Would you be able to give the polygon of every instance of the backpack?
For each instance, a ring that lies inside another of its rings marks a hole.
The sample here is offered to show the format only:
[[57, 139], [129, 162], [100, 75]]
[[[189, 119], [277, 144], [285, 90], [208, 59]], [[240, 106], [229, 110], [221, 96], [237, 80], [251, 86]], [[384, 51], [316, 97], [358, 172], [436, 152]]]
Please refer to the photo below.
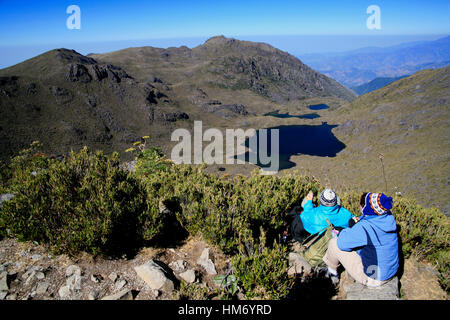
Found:
[[328, 227], [324, 228], [316, 233], [311, 235], [302, 242], [301, 247], [301, 254], [314, 269], [324, 263], [322, 259], [327, 251], [329, 241], [332, 239], [332, 230], [334, 227], [327, 218]]

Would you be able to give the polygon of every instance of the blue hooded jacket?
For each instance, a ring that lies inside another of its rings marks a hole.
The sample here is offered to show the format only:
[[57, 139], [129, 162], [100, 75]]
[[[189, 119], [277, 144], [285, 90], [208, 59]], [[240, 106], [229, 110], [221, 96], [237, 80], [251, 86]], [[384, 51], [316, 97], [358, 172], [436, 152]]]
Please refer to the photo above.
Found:
[[383, 281], [392, 278], [397, 272], [399, 266], [398, 249], [398, 240], [396, 223], [394, 218], [391, 213], [378, 216], [363, 216], [353, 227], [342, 230], [339, 235], [337, 241], [338, 248], [344, 251], [349, 251], [356, 250], [361, 257], [365, 274], [375, 279]]
[[346, 209], [339, 205], [334, 206], [330, 207], [319, 205], [318, 207], [314, 207], [313, 202], [310, 200], [305, 203], [303, 210], [300, 216], [302, 221], [304, 229], [310, 234], [314, 234], [327, 227], [328, 225], [325, 219], [329, 219], [330, 223], [337, 227], [347, 228], [349, 221], [354, 215]]

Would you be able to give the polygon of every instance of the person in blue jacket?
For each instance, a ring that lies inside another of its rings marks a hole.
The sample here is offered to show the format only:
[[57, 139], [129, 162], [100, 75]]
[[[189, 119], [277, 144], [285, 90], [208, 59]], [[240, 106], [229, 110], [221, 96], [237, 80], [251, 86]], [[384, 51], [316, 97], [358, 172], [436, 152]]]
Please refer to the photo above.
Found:
[[396, 275], [399, 265], [397, 228], [395, 220], [391, 212], [393, 205], [393, 199], [382, 193], [364, 193], [361, 197], [360, 202], [362, 215], [358, 222], [351, 227], [341, 231], [337, 237], [330, 240], [328, 248], [323, 260], [328, 267], [328, 275], [331, 277], [338, 277], [337, 269], [340, 263], [347, 270], [348, 274], [358, 282], [371, 287], [376, 287], [382, 285]]
[[353, 214], [340, 205], [340, 201], [336, 193], [331, 189], [324, 189], [320, 195], [320, 204], [318, 207], [314, 207], [313, 201], [313, 194], [311, 190], [303, 201], [302, 204], [303, 211], [299, 212], [295, 208], [290, 214], [292, 221], [290, 225], [292, 235], [295, 240], [300, 242], [310, 235], [317, 233], [327, 227], [328, 227], [327, 218], [333, 226], [337, 229], [347, 228], [352, 221]]

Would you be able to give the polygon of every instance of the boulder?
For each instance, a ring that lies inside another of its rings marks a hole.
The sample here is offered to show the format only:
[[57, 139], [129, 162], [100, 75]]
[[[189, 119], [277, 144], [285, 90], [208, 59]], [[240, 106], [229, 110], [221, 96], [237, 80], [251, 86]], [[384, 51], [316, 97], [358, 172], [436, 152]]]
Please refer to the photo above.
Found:
[[348, 300], [399, 300], [399, 294], [398, 279], [399, 278], [395, 277], [383, 285], [379, 287], [371, 288], [361, 284], [357, 282], [349, 282], [342, 285], [343, 289], [346, 294]]
[[207, 274], [212, 275], [216, 275], [217, 273], [215, 266], [213, 262], [209, 257], [209, 248], [205, 248], [202, 253], [198, 260], [197, 259], [197, 264], [203, 267], [207, 273]]
[[37, 261], [41, 259], [42, 257], [43, 256], [39, 254], [35, 254], [31, 256], [31, 259], [35, 261]]
[[81, 276], [77, 274], [74, 274], [66, 279], [66, 286], [71, 290], [81, 290]]
[[196, 279], [195, 271], [193, 270], [188, 270], [179, 274], [180, 278], [181, 278], [188, 283], [194, 283]]
[[69, 276], [76, 275], [81, 276], [81, 268], [76, 265], [70, 265], [66, 270], [66, 277], [71, 277]]
[[116, 291], [117, 290], [121, 290], [127, 283], [127, 281], [123, 279], [119, 281], [115, 284]]
[[298, 253], [294, 252], [290, 252], [289, 255], [289, 262], [288, 275], [293, 276], [297, 274], [304, 274], [302, 275], [308, 274], [312, 271], [312, 267], [310, 265], [305, 259], [303, 256]]
[[148, 284], [151, 289], [158, 290], [166, 291], [170, 292], [174, 289], [174, 285], [173, 280], [169, 279], [169, 275], [167, 271], [162, 267], [160, 263], [158, 263], [154, 260], [151, 260], [146, 263], [140, 266], [135, 267], [134, 269], [138, 276]]
[[7, 271], [4, 271], [0, 273], [0, 291], [6, 291], [6, 293], [9, 289], [8, 280], [8, 275]]
[[49, 286], [49, 283], [47, 282], [40, 282], [37, 286], [36, 290], [35, 290], [37, 295], [45, 294]]
[[93, 290], [89, 292], [88, 296], [88, 300], [97, 300], [99, 296], [99, 292], [97, 290]]
[[117, 273], [115, 272], [113, 272], [109, 274], [108, 278], [113, 282], [115, 282], [118, 277]]
[[187, 263], [187, 262], [181, 259], [178, 260], [173, 262], [172, 261], [169, 265], [172, 269], [173, 270], [177, 272], [181, 272], [185, 270]]
[[125, 289], [115, 294], [103, 297], [101, 300], [133, 300], [132, 290]]
[[68, 286], [64, 286], [60, 287], [60, 288], [58, 292], [59, 296], [64, 299], [68, 298], [70, 296], [71, 292]]

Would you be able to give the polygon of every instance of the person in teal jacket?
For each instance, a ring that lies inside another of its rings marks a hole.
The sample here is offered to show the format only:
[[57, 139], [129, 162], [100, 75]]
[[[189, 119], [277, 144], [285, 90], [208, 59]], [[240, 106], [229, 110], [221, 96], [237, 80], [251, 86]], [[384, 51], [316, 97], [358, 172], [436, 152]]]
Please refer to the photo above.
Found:
[[324, 189], [320, 196], [320, 205], [315, 208], [313, 202], [312, 203], [313, 195], [312, 191], [310, 191], [301, 204], [302, 209], [297, 207], [292, 210], [289, 214], [290, 233], [294, 240], [301, 242], [307, 237], [312, 234], [314, 234], [327, 227], [328, 225], [326, 220], [328, 219], [333, 226], [338, 230], [354, 225], [353, 214], [340, 205], [340, 201], [335, 192], [331, 189]]
[[327, 227], [328, 225], [326, 221], [328, 219], [335, 227], [342, 228], [347, 228], [351, 219], [355, 216], [341, 205], [335, 192], [331, 189], [324, 189], [320, 196], [320, 204], [318, 207], [314, 207], [312, 200], [313, 196], [311, 190], [305, 199], [303, 206], [303, 211], [300, 216], [304, 228], [309, 234], [314, 234]]

